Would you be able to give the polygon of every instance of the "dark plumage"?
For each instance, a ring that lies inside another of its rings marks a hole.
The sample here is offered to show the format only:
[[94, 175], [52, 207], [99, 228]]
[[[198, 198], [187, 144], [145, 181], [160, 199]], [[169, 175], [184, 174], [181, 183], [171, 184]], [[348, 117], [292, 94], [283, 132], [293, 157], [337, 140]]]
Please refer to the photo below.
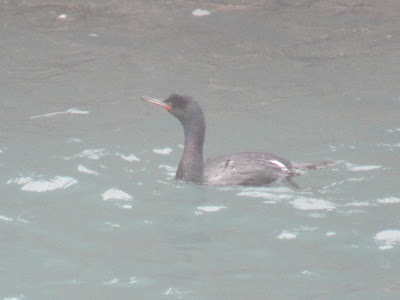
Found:
[[185, 141], [183, 154], [176, 173], [176, 179], [184, 180], [190, 182], [214, 185], [230, 185], [263, 186], [269, 185], [279, 181], [285, 180], [293, 186], [297, 187], [291, 177], [300, 175], [299, 171], [309, 169], [320, 169], [334, 165], [337, 163], [328, 161], [313, 163], [293, 163], [286, 159], [281, 158], [273, 154], [254, 152], [243, 152], [224, 155], [207, 159], [205, 164], [203, 158], [203, 148], [206, 126], [203, 111], [198, 103], [189, 97], [176, 94], [172, 94], [166, 100], [159, 100], [143, 96], [142, 100], [158, 105], [165, 108], [181, 122], [184, 130]]

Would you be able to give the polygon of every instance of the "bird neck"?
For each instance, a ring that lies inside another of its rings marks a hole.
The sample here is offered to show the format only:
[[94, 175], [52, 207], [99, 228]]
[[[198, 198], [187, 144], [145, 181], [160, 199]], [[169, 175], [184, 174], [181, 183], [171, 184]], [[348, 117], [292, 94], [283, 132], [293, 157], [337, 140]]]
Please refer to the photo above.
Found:
[[191, 182], [202, 183], [203, 179], [203, 149], [205, 134], [205, 124], [204, 117], [200, 116], [202, 117], [187, 123], [183, 124], [185, 138], [183, 155], [179, 164], [178, 169], [175, 178]]

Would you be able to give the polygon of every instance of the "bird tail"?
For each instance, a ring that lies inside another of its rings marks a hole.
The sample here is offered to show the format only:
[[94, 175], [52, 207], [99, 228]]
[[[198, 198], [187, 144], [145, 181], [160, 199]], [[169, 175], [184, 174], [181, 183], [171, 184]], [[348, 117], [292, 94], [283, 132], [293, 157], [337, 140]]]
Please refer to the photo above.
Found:
[[341, 162], [333, 161], [324, 161], [320, 162], [311, 162], [293, 163], [293, 165], [294, 169], [299, 170], [314, 170], [323, 169], [335, 166], [339, 164]]

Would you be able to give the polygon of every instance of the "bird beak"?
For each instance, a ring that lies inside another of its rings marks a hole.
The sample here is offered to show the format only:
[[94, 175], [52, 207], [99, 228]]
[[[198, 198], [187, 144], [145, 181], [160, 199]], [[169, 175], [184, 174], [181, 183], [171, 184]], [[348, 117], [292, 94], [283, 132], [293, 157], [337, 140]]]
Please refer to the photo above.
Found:
[[170, 110], [172, 109], [172, 106], [170, 106], [165, 103], [161, 100], [152, 98], [146, 96], [142, 96], [141, 99], [141, 100], [149, 102], [155, 104], [164, 108], [169, 111]]

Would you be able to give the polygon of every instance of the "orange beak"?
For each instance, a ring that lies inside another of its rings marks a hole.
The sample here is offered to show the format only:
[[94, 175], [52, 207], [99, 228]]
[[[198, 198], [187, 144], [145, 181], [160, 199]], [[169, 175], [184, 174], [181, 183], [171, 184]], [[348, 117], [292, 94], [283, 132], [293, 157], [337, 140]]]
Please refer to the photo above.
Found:
[[168, 105], [161, 100], [152, 98], [146, 96], [142, 96], [141, 99], [141, 100], [149, 102], [155, 104], [164, 108], [169, 111], [170, 109], [171, 111], [172, 107]]

